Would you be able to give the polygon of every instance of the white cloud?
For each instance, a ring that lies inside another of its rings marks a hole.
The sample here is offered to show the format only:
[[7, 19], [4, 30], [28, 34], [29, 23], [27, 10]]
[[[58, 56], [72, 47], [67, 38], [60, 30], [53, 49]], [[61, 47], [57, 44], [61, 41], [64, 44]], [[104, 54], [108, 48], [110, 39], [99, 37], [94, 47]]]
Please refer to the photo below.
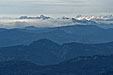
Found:
[[64, 26], [68, 25], [68, 23], [73, 22], [71, 20], [67, 20], [57, 19], [43, 20], [37, 20], [39, 19], [33, 20], [35, 19], [31, 20], [33, 19], [29, 20], [31, 19], [19, 20], [13, 20], [7, 19], [9, 20], [3, 19], [5, 20], [0, 20], [0, 28], [22, 28], [27, 26], [31, 26], [42, 27], [51, 27]]
[[112, 2], [113, 4], [113, 0], [0, 0], [0, 14], [7, 14], [11, 15], [12, 14], [18, 14], [16, 15], [21, 14], [21, 15], [24, 14], [33, 14], [31, 15], [38, 14], [55, 14], [53, 15], [58, 14], [65, 14], [69, 15], [78, 13], [88, 13], [86, 14], [93, 13], [107, 13], [105, 12], [111, 13], [113, 12], [112, 7], [113, 7]]

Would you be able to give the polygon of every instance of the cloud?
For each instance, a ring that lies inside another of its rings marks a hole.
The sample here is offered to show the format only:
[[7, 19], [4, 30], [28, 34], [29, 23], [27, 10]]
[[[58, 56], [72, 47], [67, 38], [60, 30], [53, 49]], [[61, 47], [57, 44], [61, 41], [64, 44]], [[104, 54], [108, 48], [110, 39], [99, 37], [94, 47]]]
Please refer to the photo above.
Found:
[[32, 14], [32, 15], [36, 14], [34, 15], [39, 14], [54, 14], [52, 15], [60, 14], [58, 15], [63, 14], [70, 15], [78, 13], [84, 13], [88, 14], [93, 13], [107, 13], [105, 12], [112, 13], [113, 11], [113, 4], [112, 6], [113, 0], [0, 0], [0, 14], [10, 14], [8, 15], [14, 14], [18, 15], [18, 14], [22, 15], [23, 14]]
[[22, 28], [27, 26], [31, 26], [42, 27], [51, 27], [64, 26], [69, 25], [67, 24], [73, 22], [70, 20], [54, 19], [46, 20], [37, 20], [39, 19], [34, 20], [30, 19], [32, 20], [28, 19], [22, 20], [12, 20], [8, 19], [10, 20], [3, 19], [5, 20], [0, 20], [0, 28]]

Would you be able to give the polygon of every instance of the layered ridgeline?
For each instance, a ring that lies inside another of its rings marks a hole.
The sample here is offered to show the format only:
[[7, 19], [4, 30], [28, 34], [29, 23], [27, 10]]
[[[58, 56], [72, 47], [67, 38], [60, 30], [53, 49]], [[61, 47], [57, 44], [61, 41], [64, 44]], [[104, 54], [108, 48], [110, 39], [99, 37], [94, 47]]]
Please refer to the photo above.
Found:
[[60, 45], [50, 40], [46, 39], [42, 39], [37, 41], [36, 41], [27, 46], [28, 45], [21, 45], [6, 47], [0, 48], [0, 61], [26, 61], [24, 60], [40, 65], [48, 65], [57, 64], [64, 61], [71, 59], [78, 56], [83, 56], [100, 55], [104, 55], [104, 54], [106, 55], [113, 54], [113, 42], [98, 44], [85, 44], [73, 42], [69, 43], [67, 43]]
[[[113, 55], [98, 55], [94, 56], [85, 56], [77, 57], [67, 61], [61, 63], [56, 65], [46, 66], [39, 66], [30, 62], [26, 61], [12, 61], [0, 62], [0, 75], [112, 75], [113, 73], [111, 70], [113, 70]], [[110, 72], [107, 72], [108, 71]]]
[[95, 44], [100, 43], [104, 43], [113, 41], [113, 29], [103, 29], [98, 27], [94, 25], [73, 25], [75, 26], [70, 26], [56, 27], [40, 28], [39, 28], [32, 26], [27, 27], [23, 28], [7, 29], [0, 28], [0, 47], [5, 47], [9, 46], [18, 45], [22, 44], [27, 45], [33, 42], [34, 41], [41, 39], [49, 39], [56, 42], [60, 44], [72, 42], [84, 43]]

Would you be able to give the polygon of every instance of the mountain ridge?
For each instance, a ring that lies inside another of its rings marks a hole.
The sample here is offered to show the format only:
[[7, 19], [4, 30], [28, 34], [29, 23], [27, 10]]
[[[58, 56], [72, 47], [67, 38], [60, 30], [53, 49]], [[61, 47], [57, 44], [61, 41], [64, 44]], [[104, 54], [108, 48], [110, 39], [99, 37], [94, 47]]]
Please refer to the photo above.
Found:
[[12, 74], [21, 75], [19, 74], [23, 75], [27, 74], [38, 75], [57, 75], [55, 74], [62, 75], [84, 75], [82, 74], [89, 75], [112, 75], [112, 71], [109, 70], [113, 70], [113, 60], [111, 60], [113, 57], [113, 55], [96, 55], [94, 56], [82, 56], [71, 59], [58, 64], [52, 65], [41, 66], [30, 62], [28, 61], [8, 61], [0, 62], [0, 74], [3, 75], [7, 75]]
[[88, 25], [84, 26], [80, 25], [77, 25], [73, 26], [65, 26], [61, 27], [45, 28], [37, 28], [36, 26], [36, 29], [28, 30], [25, 29], [27, 28], [23, 29], [25, 28], [10, 29], [3, 31], [0, 32], [0, 41], [3, 41], [0, 43], [0, 47], [12, 46], [14, 45], [23, 44], [27, 45], [34, 41], [46, 38], [47, 39], [49, 39], [56, 42], [60, 44], [71, 42], [85, 43], [94, 44], [100, 43], [104, 43], [108, 42], [113, 41], [113, 39], [112, 32], [113, 34], [113, 29], [103, 29], [99, 27], [92, 25]]
[[64, 61], [71, 59], [75, 57], [82, 56], [88, 56], [97, 55], [112, 54], [113, 52], [113, 42], [101, 44], [85, 44], [73, 42], [60, 45], [57, 43], [53, 41], [46, 39], [43, 39], [33, 42], [29, 45], [20, 45], [14, 46], [4, 47], [0, 48], [1, 58], [0, 56], [0, 61], [11, 60], [27, 60], [37, 64], [44, 65], [56, 64], [61, 62]]

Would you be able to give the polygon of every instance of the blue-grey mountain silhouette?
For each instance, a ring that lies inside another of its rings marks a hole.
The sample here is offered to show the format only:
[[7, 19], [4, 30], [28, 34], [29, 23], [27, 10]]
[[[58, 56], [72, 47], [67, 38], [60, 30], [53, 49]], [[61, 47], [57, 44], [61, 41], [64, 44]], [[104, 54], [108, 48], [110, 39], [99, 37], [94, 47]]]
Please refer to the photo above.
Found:
[[[77, 57], [61, 63], [60, 64], [44, 66], [39, 66], [35, 64], [31, 63], [27, 61], [10, 61], [0, 62], [0, 74], [3, 75], [15, 75], [13, 74], [20, 75], [29, 75], [27, 74], [36, 75], [111, 75], [113, 74], [112, 71], [110, 71], [111, 70], [113, 69], [113, 62], [112, 58], [113, 60], [113, 55], [97, 55], [93, 56], [83, 56]], [[109, 70], [109, 72], [106, 73], [106, 71], [107, 71]]]
[[100, 43], [104, 43], [113, 41], [113, 37], [112, 32], [113, 34], [113, 29], [103, 29], [93, 25], [84, 25], [86, 26], [80, 25], [76, 25], [74, 26], [70, 26], [56, 27], [48, 28], [50, 27], [44, 28], [39, 28], [32, 26], [23, 28], [9, 29], [4, 30], [0, 32], [0, 41], [3, 41], [1, 42], [0, 43], [0, 47], [4, 47], [9, 46], [18, 45], [22, 44], [27, 45], [33, 42], [34, 41], [36, 41], [42, 39], [46, 39], [44, 38], [52, 40], [60, 44], [71, 42], [86, 43], [93, 44]]
[[46, 39], [43, 39], [36, 41], [32, 43], [29, 45], [21, 45], [6, 47], [0, 48], [0, 61], [11, 61], [11, 60], [15, 61], [20, 60], [24, 60], [22, 61], [26, 60], [39, 65], [48, 65], [57, 64], [64, 61], [71, 59], [78, 56], [87, 56], [96, 55], [113, 54], [113, 42], [106, 43], [100, 44], [85, 44], [73, 42], [69, 43], [67, 43], [60, 45], [50, 40]]

